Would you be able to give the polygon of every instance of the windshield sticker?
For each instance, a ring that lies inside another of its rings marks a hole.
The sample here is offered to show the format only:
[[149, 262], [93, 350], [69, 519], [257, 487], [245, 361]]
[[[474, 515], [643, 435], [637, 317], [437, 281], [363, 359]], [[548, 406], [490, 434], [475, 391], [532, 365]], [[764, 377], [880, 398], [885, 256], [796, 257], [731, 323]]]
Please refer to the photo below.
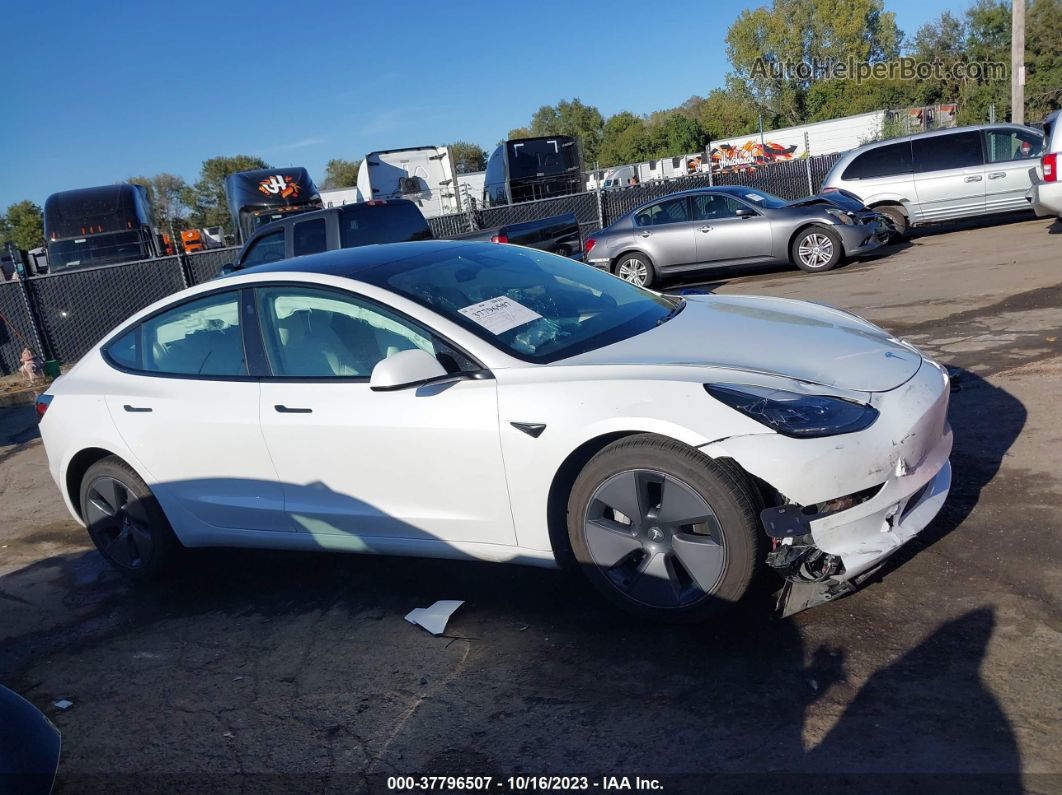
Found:
[[744, 198], [754, 201], [759, 202], [763, 202], [763, 197], [755, 194], [744, 194]]
[[501, 296], [477, 303], [460, 309], [459, 312], [495, 335], [499, 335], [534, 320], [541, 319], [541, 315], [529, 309], [516, 301], [505, 296]]

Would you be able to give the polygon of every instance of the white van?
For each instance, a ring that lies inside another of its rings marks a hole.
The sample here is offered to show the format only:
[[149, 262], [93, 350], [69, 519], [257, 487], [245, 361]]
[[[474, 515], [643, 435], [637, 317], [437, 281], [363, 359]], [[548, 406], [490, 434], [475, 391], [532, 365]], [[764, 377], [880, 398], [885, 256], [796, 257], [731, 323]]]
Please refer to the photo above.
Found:
[[359, 201], [378, 199], [408, 199], [416, 204], [426, 218], [462, 211], [462, 207], [451, 153], [447, 147], [424, 146], [406, 149], [372, 152], [366, 156], [359, 170], [357, 184]]
[[988, 124], [928, 132], [865, 145], [849, 151], [834, 164], [823, 183], [822, 192], [843, 189], [858, 197], [864, 204], [889, 218], [898, 237], [913, 226], [972, 216], [1028, 210], [1027, 194], [1032, 184], [1030, 172], [1034, 171], [1043, 145], [1043, 135], [1034, 128], [1011, 124]]

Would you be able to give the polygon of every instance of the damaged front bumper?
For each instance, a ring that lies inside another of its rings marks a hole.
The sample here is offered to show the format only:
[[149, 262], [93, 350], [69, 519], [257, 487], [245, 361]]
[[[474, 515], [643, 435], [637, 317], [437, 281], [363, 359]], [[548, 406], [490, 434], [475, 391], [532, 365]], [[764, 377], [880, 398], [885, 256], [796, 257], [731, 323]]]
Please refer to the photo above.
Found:
[[879, 410], [879, 420], [865, 431], [817, 439], [795, 439], [779, 436], [752, 436], [727, 439], [701, 448], [714, 456], [728, 456], [778, 492], [785, 504], [763, 511], [764, 527], [775, 545], [767, 561], [787, 580], [779, 606], [783, 616], [849, 593], [898, 549], [923, 530], [942, 508], [951, 486], [950, 455], [954, 438], [947, 419], [950, 385], [946, 369], [926, 359], [914, 377], [896, 389], [872, 395], [870, 402]]

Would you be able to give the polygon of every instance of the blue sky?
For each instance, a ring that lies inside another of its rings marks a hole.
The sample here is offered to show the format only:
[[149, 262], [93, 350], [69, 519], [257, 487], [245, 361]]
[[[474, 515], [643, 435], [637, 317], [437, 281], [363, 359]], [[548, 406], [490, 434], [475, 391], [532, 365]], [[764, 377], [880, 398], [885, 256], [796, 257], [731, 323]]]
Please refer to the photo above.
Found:
[[[238, 2], [186, 0], [182, 3], [54, 0], [4, 0], [4, 64], [0, 74], [3, 120], [0, 124], [0, 209], [26, 197], [40, 204], [49, 193], [168, 171], [194, 181], [204, 158], [242, 153], [261, 156], [273, 165], [304, 165], [319, 179], [329, 158], [360, 160], [368, 151], [469, 140], [489, 149], [512, 128], [525, 124], [538, 106], [577, 96], [608, 115], [622, 110], [643, 113], [672, 106], [721, 84], [727, 69], [724, 35], [740, 10], [763, 2], [580, 0], [489, 3], [466, 0], [323, 3], [315, 0]], [[966, 0], [885, 0], [907, 34], [946, 8], [963, 9]]]

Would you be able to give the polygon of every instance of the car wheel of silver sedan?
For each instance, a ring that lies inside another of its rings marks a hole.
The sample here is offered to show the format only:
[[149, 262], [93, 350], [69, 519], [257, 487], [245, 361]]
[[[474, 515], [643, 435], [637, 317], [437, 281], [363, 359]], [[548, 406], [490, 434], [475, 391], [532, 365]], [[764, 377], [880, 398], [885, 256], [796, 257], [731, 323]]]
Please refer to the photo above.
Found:
[[837, 266], [843, 258], [843, 246], [838, 234], [823, 226], [813, 226], [798, 233], [791, 246], [791, 258], [798, 267], [807, 272], [820, 272], [827, 271]]
[[696, 450], [675, 441], [649, 435], [638, 435], [613, 443], [596, 455], [585, 467], [572, 490], [568, 508], [569, 536], [575, 559], [587, 577], [608, 598], [633, 614], [675, 622], [699, 621], [734, 604], [747, 590], [758, 555], [759, 536], [751, 492], [737, 475]]
[[650, 287], [654, 282], [656, 277], [654, 265], [644, 254], [638, 253], [625, 254], [619, 259], [615, 267], [615, 272], [617, 276], [633, 284], [644, 287]]

